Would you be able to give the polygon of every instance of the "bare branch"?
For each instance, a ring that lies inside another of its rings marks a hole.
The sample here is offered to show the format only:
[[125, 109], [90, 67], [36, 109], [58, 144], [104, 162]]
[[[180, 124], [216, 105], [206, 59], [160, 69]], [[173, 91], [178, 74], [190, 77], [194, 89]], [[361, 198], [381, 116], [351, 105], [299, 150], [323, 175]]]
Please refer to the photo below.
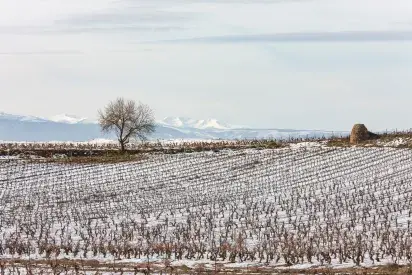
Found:
[[129, 143], [131, 138], [134, 138], [142, 140], [146, 140], [148, 135], [149, 135], [155, 131], [155, 121], [153, 111], [148, 105], [140, 103], [137, 105], [135, 101], [129, 100], [125, 100], [122, 98], [117, 98], [116, 100], [109, 103], [103, 110], [98, 110], [99, 119], [99, 123], [103, 132], [114, 132], [116, 135], [123, 151], [125, 150], [125, 145]]

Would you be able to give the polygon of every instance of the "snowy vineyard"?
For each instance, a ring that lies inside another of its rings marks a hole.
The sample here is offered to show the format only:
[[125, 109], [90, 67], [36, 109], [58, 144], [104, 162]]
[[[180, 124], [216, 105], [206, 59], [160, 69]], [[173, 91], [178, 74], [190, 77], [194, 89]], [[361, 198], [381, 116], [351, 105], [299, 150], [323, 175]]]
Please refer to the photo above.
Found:
[[164, 154], [150, 155], [147, 159], [136, 162], [112, 164], [61, 164], [8, 159], [0, 161], [0, 258], [43, 259], [96, 259], [100, 261], [151, 261], [192, 266], [197, 263], [218, 263], [230, 265], [257, 264], [272, 266], [309, 266], [314, 265], [339, 266], [374, 265], [412, 262], [412, 151], [405, 149], [381, 148], [347, 148], [298, 147], [269, 150], [246, 150], [192, 153], [168, 155]]

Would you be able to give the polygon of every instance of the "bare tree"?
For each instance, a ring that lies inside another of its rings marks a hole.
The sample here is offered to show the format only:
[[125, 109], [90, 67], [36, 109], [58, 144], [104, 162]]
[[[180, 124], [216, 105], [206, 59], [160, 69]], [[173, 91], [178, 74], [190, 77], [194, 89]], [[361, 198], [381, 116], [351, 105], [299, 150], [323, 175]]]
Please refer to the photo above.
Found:
[[109, 103], [103, 110], [99, 110], [99, 123], [103, 132], [115, 132], [121, 147], [121, 151], [125, 152], [125, 146], [130, 142], [130, 138], [137, 138], [141, 140], [146, 140], [148, 135], [155, 131], [155, 123], [153, 111], [149, 106], [141, 103], [137, 104], [132, 100], [126, 100], [122, 98], [117, 98], [116, 100]]

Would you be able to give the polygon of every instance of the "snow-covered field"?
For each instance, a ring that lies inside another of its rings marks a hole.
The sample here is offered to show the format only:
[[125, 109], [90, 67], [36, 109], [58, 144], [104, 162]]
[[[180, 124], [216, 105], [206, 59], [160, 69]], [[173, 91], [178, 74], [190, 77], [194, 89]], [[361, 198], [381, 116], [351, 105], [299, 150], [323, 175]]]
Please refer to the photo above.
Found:
[[406, 149], [384, 148], [328, 148], [311, 143], [272, 150], [242, 150], [168, 155], [158, 154], [138, 162], [111, 164], [68, 165], [55, 163], [29, 162], [13, 159], [0, 160], [0, 257], [28, 259], [94, 259], [104, 262], [145, 263], [149, 261], [164, 264], [170, 260], [172, 266], [185, 265], [194, 268], [202, 263], [211, 268], [217, 263], [227, 267], [265, 266], [281, 268], [307, 268], [317, 266], [339, 267], [372, 266], [394, 263], [406, 264], [412, 261], [412, 151]]

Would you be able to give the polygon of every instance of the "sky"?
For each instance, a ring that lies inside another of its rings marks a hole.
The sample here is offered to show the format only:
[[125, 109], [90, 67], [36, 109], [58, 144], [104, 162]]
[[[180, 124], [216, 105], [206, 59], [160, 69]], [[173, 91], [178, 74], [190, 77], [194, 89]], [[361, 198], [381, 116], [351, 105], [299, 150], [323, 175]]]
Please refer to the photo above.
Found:
[[66, 113], [93, 119], [97, 116], [97, 110], [118, 97], [140, 101], [152, 107], [158, 119], [168, 116], [179, 116], [200, 119], [214, 118], [232, 124], [263, 128], [277, 128], [349, 130], [354, 123], [364, 123], [368, 128], [378, 130], [412, 128], [412, 20], [412, 1], [406, 0], [207, 0], [0, 0], [0, 112], [48, 117]]

